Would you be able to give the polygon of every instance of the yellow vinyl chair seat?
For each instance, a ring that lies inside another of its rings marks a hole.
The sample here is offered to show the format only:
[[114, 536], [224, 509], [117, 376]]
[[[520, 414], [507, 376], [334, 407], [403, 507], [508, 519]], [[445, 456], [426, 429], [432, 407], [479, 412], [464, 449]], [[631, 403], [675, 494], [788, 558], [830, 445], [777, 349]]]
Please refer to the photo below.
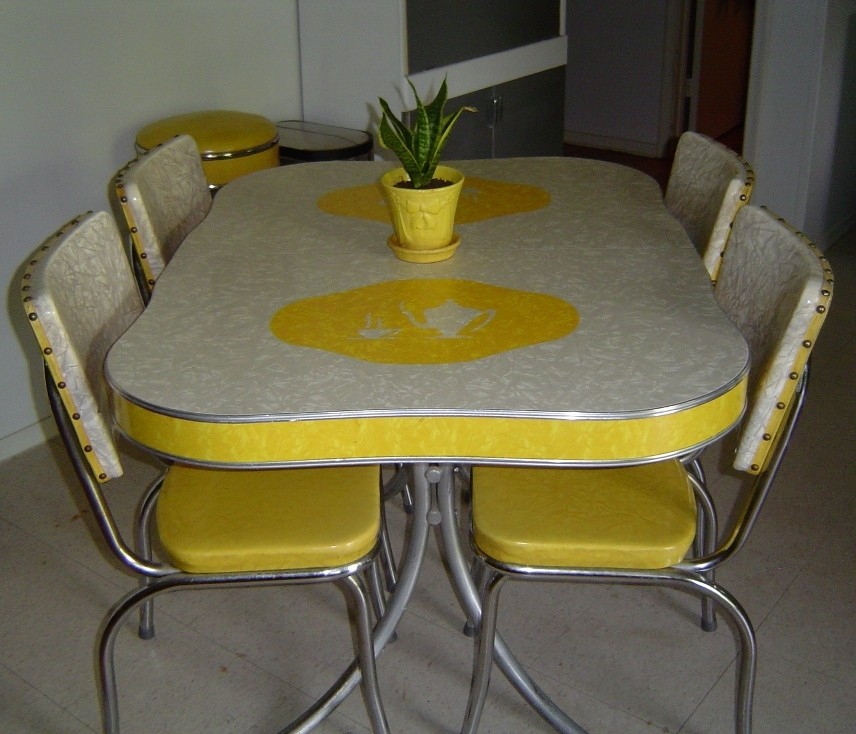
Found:
[[596, 469], [534, 469], [514, 467], [474, 467], [472, 519], [474, 543], [486, 556], [506, 564], [546, 567], [663, 569], [682, 560], [692, 544], [696, 529], [696, 505], [686, 471], [678, 460], [650, 464], [624, 468]]
[[170, 468], [162, 487], [156, 510], [159, 537], [166, 553], [177, 568], [192, 573], [214, 573], [288, 568], [298, 570], [342, 566], [357, 561], [372, 551], [379, 535], [380, 519], [379, 474], [377, 465], [311, 469], [289, 469], [239, 472], [177, 465]]

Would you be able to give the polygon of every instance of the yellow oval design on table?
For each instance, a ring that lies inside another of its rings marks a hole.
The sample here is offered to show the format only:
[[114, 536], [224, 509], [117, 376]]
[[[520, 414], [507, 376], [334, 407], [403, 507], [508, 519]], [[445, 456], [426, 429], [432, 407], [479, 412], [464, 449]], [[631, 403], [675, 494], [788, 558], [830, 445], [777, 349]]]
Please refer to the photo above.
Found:
[[[533, 211], [547, 206], [550, 201], [550, 194], [542, 188], [534, 186], [467, 176], [458, 203], [455, 220], [456, 224], [465, 224], [503, 216]], [[332, 191], [319, 198], [317, 202], [318, 208], [329, 214], [392, 223], [379, 181], [369, 184]]]
[[580, 322], [578, 312], [572, 305], [555, 296], [501, 287], [468, 280], [446, 279], [414, 279], [386, 282], [296, 301], [278, 310], [271, 319], [270, 328], [275, 336], [290, 344], [323, 350], [370, 362], [393, 364], [435, 364], [471, 361], [514, 349], [559, 339], [572, 332]]

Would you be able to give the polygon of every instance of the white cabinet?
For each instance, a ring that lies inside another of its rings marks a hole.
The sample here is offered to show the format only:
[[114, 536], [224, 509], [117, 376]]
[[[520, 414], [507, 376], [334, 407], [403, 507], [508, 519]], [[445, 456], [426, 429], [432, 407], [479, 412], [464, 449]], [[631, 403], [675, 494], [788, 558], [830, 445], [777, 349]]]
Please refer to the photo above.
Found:
[[449, 110], [466, 103], [478, 107], [478, 114], [462, 116], [444, 157], [448, 159], [526, 155], [561, 155], [564, 106], [564, 70], [568, 53], [564, 33], [564, 0], [329, 0], [299, 0], [298, 5], [304, 120], [375, 131], [379, 120], [377, 98], [382, 95], [396, 113], [412, 109], [415, 102], [405, 79], [412, 81], [422, 98], [431, 98], [446, 77], [450, 96]]

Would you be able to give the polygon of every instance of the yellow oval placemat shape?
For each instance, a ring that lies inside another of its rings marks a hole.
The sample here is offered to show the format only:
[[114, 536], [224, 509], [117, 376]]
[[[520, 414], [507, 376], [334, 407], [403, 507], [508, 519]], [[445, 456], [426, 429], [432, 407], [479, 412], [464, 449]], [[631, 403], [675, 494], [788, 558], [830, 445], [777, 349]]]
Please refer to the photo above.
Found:
[[331, 294], [303, 299], [286, 305], [275, 313], [270, 322], [271, 331], [278, 338], [290, 344], [323, 350], [370, 362], [393, 364], [437, 364], [469, 361], [511, 350], [561, 338], [573, 331], [579, 323], [579, 314], [573, 306], [558, 297], [457, 279], [414, 279], [380, 283]]

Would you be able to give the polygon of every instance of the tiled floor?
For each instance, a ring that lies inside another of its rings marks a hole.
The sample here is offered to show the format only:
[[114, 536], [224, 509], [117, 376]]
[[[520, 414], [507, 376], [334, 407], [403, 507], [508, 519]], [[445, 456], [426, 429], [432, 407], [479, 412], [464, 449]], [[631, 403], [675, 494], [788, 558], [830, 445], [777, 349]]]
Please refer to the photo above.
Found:
[[[851, 381], [856, 373], [856, 235], [854, 231], [828, 253], [838, 276], [830, 318], [817, 346], [808, 406], [764, 514], [748, 546], [719, 576], [744, 602], [757, 628], [760, 652], [755, 711], [756, 734], [856, 732], [856, 583], [856, 500], [851, 456], [856, 440], [856, 410]], [[274, 732], [334, 679], [351, 654], [341, 598], [334, 589], [305, 588], [188, 592], [160, 597], [156, 639], [140, 642], [130, 624], [120, 637], [117, 653], [123, 732]], [[500, 626], [510, 644], [545, 689], [592, 732], [623, 734], [676, 732], [706, 734], [731, 731], [735, 638], [726, 623], [715, 633], [703, 633], [695, 623], [696, 603], [670, 592], [633, 588], [512, 585], [506, 589]], [[0, 467], [0, 727], [5, 734], [98, 731], [98, 708], [93, 680], [95, 635], [108, 605], [133, 583], [92, 539], [96, 533], [62, 451], [53, 442], [10, 459]], [[461, 725], [469, 676], [471, 642], [460, 633], [462, 618], [433, 544], [416, 594], [400, 626], [398, 640], [384, 651], [378, 665], [391, 727], [398, 732], [453, 732]], [[481, 731], [510, 733], [550, 731], [498, 674], [494, 675]], [[130, 519], [139, 487], [155, 470], [146, 460], [129, 450], [126, 476], [108, 486], [121, 521]], [[320, 732], [367, 732], [362, 703], [354, 693]], [[714, 493], [727, 504], [739, 482], [713, 449], [707, 459]]]

